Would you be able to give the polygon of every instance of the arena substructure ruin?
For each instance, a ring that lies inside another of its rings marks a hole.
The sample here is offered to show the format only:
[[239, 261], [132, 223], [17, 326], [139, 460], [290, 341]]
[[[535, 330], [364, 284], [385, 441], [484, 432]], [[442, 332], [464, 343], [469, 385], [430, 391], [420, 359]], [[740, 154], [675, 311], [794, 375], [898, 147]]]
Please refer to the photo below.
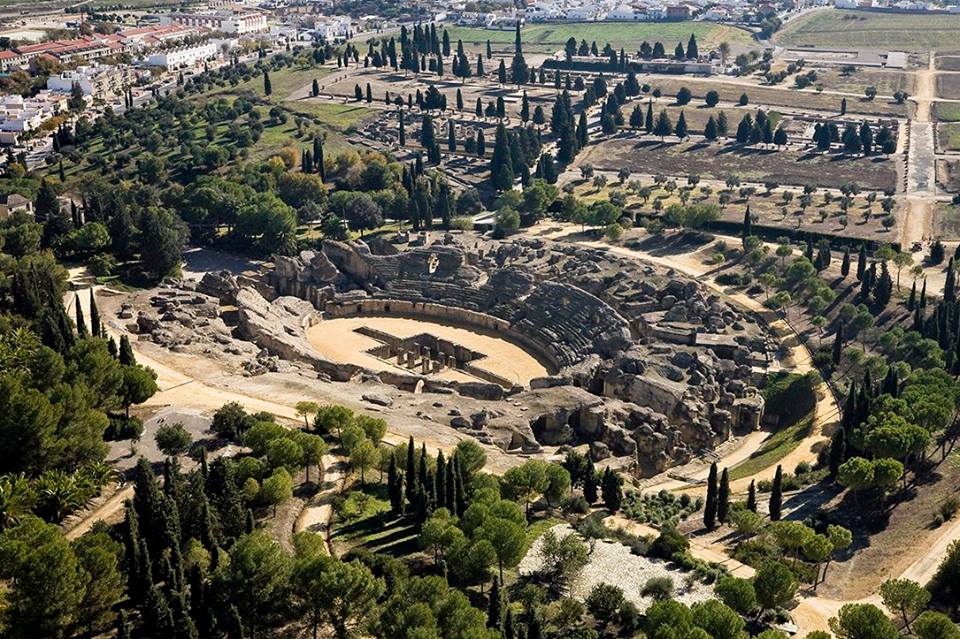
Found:
[[[765, 404], [757, 388], [777, 345], [756, 318], [731, 305], [706, 287], [673, 271], [590, 248], [538, 239], [491, 240], [472, 234], [444, 235], [431, 244], [425, 235], [409, 238], [403, 233], [392, 241], [323, 242], [321, 250], [305, 251], [296, 257], [278, 256], [262, 280], [209, 273], [189, 291], [165, 290], [154, 298], [163, 318], [183, 312], [176, 298], [206, 299], [220, 308], [210, 326], [225, 326], [251, 350], [250, 374], [292, 365], [313, 371], [320, 379], [351, 384], [379, 384], [408, 393], [460, 396], [467, 410], [450, 409], [444, 417], [453, 428], [507, 451], [536, 453], [564, 445], [588, 445], [595, 460], [616, 455], [645, 475], [660, 472], [732, 437], [760, 427]], [[155, 313], [136, 322], [142, 339], [164, 326]], [[370, 393], [363, 398], [386, 406], [392, 402], [384, 394]], [[191, 341], [202, 341], [203, 330], [194, 330]]]

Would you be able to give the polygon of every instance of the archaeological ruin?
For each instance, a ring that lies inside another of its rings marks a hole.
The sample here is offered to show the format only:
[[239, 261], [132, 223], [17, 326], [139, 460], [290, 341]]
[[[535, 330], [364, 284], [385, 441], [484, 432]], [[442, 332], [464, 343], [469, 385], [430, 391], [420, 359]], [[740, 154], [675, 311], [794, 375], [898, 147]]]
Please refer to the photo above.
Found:
[[[459, 397], [457, 405], [432, 402], [444, 411], [422, 417], [508, 451], [538, 454], [565, 445], [588, 445], [595, 459], [616, 456], [645, 474], [657, 473], [731, 437], [759, 428], [765, 407], [756, 386], [764, 376], [777, 344], [755, 317], [727, 303], [704, 286], [667, 269], [617, 256], [609, 252], [539, 239], [494, 240], [468, 233], [406, 236], [362, 242], [324, 241], [320, 250], [279, 257], [258, 277], [207, 274], [197, 283], [176, 282], [152, 295], [152, 309], [134, 317], [130, 303], [118, 315], [140, 337], [183, 352], [218, 349], [238, 356], [248, 376], [277, 370], [300, 372], [325, 382], [364, 385], [364, 399], [386, 407], [402, 396]], [[406, 404], [398, 401], [391, 410], [403, 411]]]

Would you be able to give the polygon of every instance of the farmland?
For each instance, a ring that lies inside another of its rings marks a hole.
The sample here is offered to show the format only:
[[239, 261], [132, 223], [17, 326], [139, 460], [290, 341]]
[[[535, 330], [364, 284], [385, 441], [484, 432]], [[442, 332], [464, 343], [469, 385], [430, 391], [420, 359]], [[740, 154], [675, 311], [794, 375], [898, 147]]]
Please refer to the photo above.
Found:
[[960, 121], [960, 104], [957, 103], [941, 102], [934, 103], [933, 113], [937, 121], [944, 122], [955, 122]]
[[784, 184], [800, 185], [811, 184], [822, 187], [838, 187], [849, 182], [858, 182], [863, 188], [880, 190], [895, 188], [897, 176], [896, 161], [880, 157], [852, 159], [839, 155], [825, 155], [792, 150], [777, 151], [758, 148], [744, 148], [731, 145], [709, 145], [693, 142], [663, 144], [652, 138], [641, 139], [635, 136], [624, 136], [588, 147], [578, 159], [578, 163], [589, 163], [599, 170], [616, 170], [625, 165], [636, 173], [649, 172], [653, 168], [666, 175], [698, 174], [707, 179], [725, 179], [733, 174], [745, 181], [762, 182], [771, 180]]
[[960, 123], [952, 123], [941, 123], [937, 125], [937, 138], [938, 146], [941, 151], [960, 151]]
[[960, 41], [955, 37], [960, 25], [960, 15], [934, 15], [885, 13], [850, 10], [827, 9], [808, 14], [788, 23], [775, 37], [777, 44], [793, 46], [810, 46], [854, 48], [858, 47], [922, 51], [933, 49], [944, 51], [960, 51]]
[[937, 96], [941, 98], [950, 99], [956, 99], [960, 98], [960, 74], [950, 73], [945, 74], [938, 74], [936, 81]]
[[[590, 23], [536, 24], [521, 29], [525, 52], [553, 53], [562, 47], [571, 36], [589, 42], [596, 41], [599, 47], [608, 42], [615, 47], [622, 47], [629, 51], [636, 51], [643, 41], [661, 41], [672, 50], [676, 42], [687, 40], [691, 34], [695, 35], [704, 51], [725, 41], [732, 45], [747, 45], [753, 40], [749, 31], [735, 27], [699, 22], [661, 23]], [[514, 41], [514, 30], [490, 30], [455, 26], [447, 29], [452, 41], [462, 40], [465, 46], [474, 48], [485, 46], [488, 39], [495, 51], [512, 50]]]
[[[748, 97], [750, 105], [779, 106], [828, 112], [839, 113], [841, 97], [807, 90], [803, 91], [782, 87], [751, 86], [690, 78], [681, 79], [658, 76], [644, 76], [641, 81], [650, 83], [651, 87], [661, 89], [665, 94], [674, 95], [683, 86], [689, 87], [695, 99], [702, 98], [708, 90], [716, 90], [722, 102], [736, 102], [744, 92]], [[868, 115], [879, 116], [902, 117], [906, 115], [906, 106], [878, 97], [873, 100], [862, 98], [847, 98], [847, 112]]]

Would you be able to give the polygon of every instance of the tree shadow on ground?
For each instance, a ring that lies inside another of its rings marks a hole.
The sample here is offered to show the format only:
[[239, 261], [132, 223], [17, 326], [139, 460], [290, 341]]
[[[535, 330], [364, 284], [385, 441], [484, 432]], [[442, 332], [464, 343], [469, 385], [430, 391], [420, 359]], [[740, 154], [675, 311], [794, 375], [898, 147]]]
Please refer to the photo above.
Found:
[[652, 235], [640, 240], [636, 240], [626, 243], [627, 247], [637, 250], [641, 250], [655, 256], [662, 256], [693, 252], [712, 242], [712, 238], [703, 234], [697, 233], [683, 232], [678, 234], [664, 235]]

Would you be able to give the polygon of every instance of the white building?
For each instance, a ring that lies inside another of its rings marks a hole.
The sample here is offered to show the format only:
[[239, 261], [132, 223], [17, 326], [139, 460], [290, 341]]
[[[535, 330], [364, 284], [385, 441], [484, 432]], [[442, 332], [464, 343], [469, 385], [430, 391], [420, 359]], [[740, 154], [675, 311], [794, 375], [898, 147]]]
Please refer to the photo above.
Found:
[[[67, 109], [67, 95], [41, 90], [37, 95], [30, 98], [24, 98], [19, 95], [5, 95], [0, 98], [0, 132], [18, 134], [28, 132], [39, 128], [43, 122]], [[10, 140], [11, 136], [6, 136], [3, 140]]]
[[252, 12], [236, 12], [223, 11], [214, 13], [203, 14], [197, 13], [172, 13], [161, 16], [161, 24], [168, 24], [173, 23], [193, 27], [200, 27], [231, 34], [239, 35], [264, 31], [268, 28], [266, 16], [262, 13]]
[[91, 65], [80, 66], [72, 70], [64, 70], [60, 74], [49, 76], [46, 87], [51, 91], [66, 94], [70, 94], [75, 84], [79, 86], [84, 96], [103, 97], [113, 93], [119, 93], [129, 83], [135, 79], [133, 71], [125, 65], [102, 65], [95, 63]]
[[147, 61], [148, 66], [162, 67], [168, 70], [190, 66], [214, 57], [218, 54], [218, 48], [216, 44], [211, 42], [176, 48], [150, 55]]
[[323, 39], [329, 42], [349, 37], [352, 30], [352, 22], [350, 16], [325, 16], [323, 17], [318, 17], [314, 24], [313, 31], [314, 37]]

